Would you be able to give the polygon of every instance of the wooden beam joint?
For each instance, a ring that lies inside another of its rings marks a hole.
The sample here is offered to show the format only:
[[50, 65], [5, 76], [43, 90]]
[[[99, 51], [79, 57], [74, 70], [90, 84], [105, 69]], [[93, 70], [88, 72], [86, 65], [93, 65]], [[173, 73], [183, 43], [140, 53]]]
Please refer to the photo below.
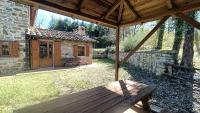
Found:
[[138, 18], [142, 18], [140, 16], [135, 10], [128, 0], [125, 0], [124, 4], [131, 10], [132, 14]]
[[108, 17], [114, 10], [120, 6], [120, 0], [117, 0], [111, 8], [100, 18], [103, 19], [104, 19]]

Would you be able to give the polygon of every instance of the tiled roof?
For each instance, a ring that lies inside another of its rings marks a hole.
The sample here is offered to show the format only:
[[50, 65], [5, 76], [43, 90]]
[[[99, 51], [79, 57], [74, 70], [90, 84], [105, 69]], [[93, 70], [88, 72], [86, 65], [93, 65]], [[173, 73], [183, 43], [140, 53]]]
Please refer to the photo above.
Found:
[[34, 28], [28, 28], [26, 32], [26, 35], [35, 37], [36, 38], [40, 38], [40, 39], [44, 38], [55, 39], [59, 39], [73, 41], [78, 41], [91, 42], [95, 42], [95, 40], [86, 35], [81, 35], [75, 32], [67, 32], [55, 30], [42, 29], [36, 28], [32, 29]]

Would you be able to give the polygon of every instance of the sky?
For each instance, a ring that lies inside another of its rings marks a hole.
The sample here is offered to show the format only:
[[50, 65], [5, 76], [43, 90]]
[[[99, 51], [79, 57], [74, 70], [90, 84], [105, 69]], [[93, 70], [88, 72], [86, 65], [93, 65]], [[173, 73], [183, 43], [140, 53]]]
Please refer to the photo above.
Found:
[[[49, 24], [50, 20], [51, 22], [52, 15], [54, 19], [63, 19], [67, 18], [71, 20], [72, 21], [77, 20], [81, 22], [82, 22], [82, 20], [74, 19], [73, 19], [70, 17], [65, 16], [58, 14], [50, 12], [45, 10], [39, 9], [38, 12], [36, 19], [36, 24], [41, 23], [42, 23], [40, 27], [44, 28], [48, 28]], [[84, 23], [88, 23], [90, 22], [85, 22], [84, 20]]]

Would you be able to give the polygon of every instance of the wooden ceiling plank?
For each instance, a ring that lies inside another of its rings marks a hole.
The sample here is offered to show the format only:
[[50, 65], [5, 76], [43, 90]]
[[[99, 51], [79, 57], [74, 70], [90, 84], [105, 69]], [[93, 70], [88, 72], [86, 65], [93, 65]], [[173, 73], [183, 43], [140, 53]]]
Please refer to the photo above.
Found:
[[114, 4], [109, 10], [110, 11], [108, 11], [100, 18], [103, 19], [104, 19], [108, 17], [115, 9], [119, 7], [120, 3], [120, 0], [117, 0]]
[[37, 0], [17, 0], [17, 2], [27, 4], [31, 6], [38, 6], [38, 8], [50, 11], [56, 13], [61, 14], [67, 16], [69, 16], [73, 18], [76, 18], [91, 22], [93, 22], [97, 24], [101, 24], [106, 26], [109, 27], [113, 28], [117, 28], [117, 23], [114, 23], [110, 21], [106, 20], [98, 19], [100, 18], [90, 15], [80, 12], [76, 11], [77, 10], [70, 9], [66, 7], [61, 6], [57, 4], [52, 3], [52, 2], [40, 0], [39, 1]]
[[171, 9], [174, 7], [173, 2], [172, 4], [172, 0], [168, 0], [167, 3], [168, 8]]
[[139, 24], [150, 21], [156, 20], [162, 18], [162, 17], [172, 15], [178, 13], [184, 13], [200, 9], [200, 2], [195, 2], [197, 3], [192, 3], [185, 6], [180, 7], [178, 8], [174, 8], [170, 10], [169, 10], [164, 13], [163, 12], [155, 15], [151, 15], [141, 18], [139, 18], [135, 20], [124, 22], [119, 25], [122, 27], [129, 26], [135, 24]]
[[120, 5], [118, 17], [118, 22], [120, 22], [122, 17], [122, 15], [124, 4], [124, 0], [121, 0]]
[[162, 19], [160, 21], [150, 32], [146, 35], [144, 39], [141, 39], [143, 40], [139, 42], [136, 47], [131, 50], [120, 63], [120, 65], [121, 65], [127, 61], [138, 49], [139, 51], [139, 49], [152, 35], [156, 32], [159, 27], [160, 29], [160, 26], [170, 17], [168, 16], [167, 16]]
[[130, 2], [128, 0], [124, 0], [126, 1], [124, 2], [126, 6], [130, 9], [134, 16], [137, 16], [135, 17], [140, 18], [140, 16], [135, 10], [133, 7], [134, 6], [131, 6]]
[[178, 13], [174, 15], [177, 16], [179, 18], [180, 18], [185, 21], [192, 26], [198, 28], [200, 31], [200, 23], [195, 20], [192, 18], [182, 13]]

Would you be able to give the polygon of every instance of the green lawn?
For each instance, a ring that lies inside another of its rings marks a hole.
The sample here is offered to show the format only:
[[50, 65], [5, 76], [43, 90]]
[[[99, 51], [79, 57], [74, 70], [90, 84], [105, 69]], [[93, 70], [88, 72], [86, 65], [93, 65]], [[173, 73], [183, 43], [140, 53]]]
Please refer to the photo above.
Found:
[[[69, 94], [83, 90], [101, 85], [107, 84], [109, 82], [114, 81], [114, 63], [112, 60], [104, 59], [100, 59], [98, 60], [94, 60], [94, 62], [92, 65], [80, 66], [80, 67], [64, 69], [47, 71], [35, 72], [28, 72], [6, 77], [1, 77], [0, 80], [0, 113], [12, 113], [13, 109], [15, 109], [29, 105], [34, 104], [51, 99], [55, 98], [61, 96], [59, 95]], [[121, 79], [127, 79], [129, 76], [128, 72], [121, 68], [120, 71], [120, 75]]]

